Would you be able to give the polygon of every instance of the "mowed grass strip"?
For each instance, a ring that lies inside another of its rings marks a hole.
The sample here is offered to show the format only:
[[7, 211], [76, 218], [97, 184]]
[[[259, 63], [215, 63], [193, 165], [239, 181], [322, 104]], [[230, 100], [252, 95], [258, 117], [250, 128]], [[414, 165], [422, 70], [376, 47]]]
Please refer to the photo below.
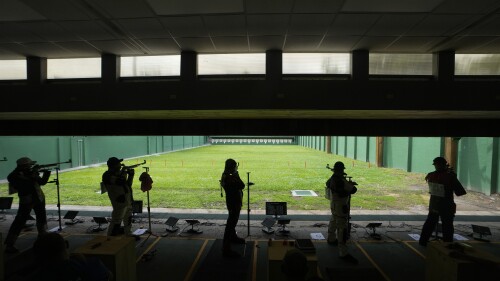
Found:
[[[295, 145], [214, 145], [153, 156], [144, 157], [123, 161], [128, 166], [147, 160], [147, 164], [136, 168], [136, 174], [133, 186], [135, 200], [146, 200], [146, 193], [140, 190], [139, 175], [144, 171], [143, 167], [149, 167], [149, 172], [154, 181], [150, 196], [151, 207], [176, 208], [225, 209], [225, 198], [221, 198], [219, 181], [226, 158], [232, 158], [239, 162], [239, 174], [246, 184], [249, 171], [251, 182], [255, 183], [251, 188], [250, 200], [251, 210], [264, 209], [266, 201], [288, 201], [288, 209], [299, 210], [329, 210], [329, 201], [324, 198], [324, 184], [333, 173], [326, 168], [326, 164], [332, 165], [337, 161], [343, 161], [347, 167], [346, 171], [358, 184], [358, 191], [352, 198], [351, 204], [353, 209], [380, 210], [392, 209], [401, 210], [427, 204], [428, 197], [423, 174], [410, 173], [397, 169], [377, 168], [367, 163]], [[73, 171], [59, 173], [61, 205], [110, 206], [108, 195], [99, 193], [102, 173], [107, 169], [106, 165]], [[46, 197], [47, 204], [57, 204], [56, 184], [50, 183], [43, 187]], [[313, 190], [319, 197], [293, 197], [290, 190]], [[7, 184], [0, 184], [0, 196], [9, 196], [7, 192]], [[245, 188], [243, 209], [246, 209], [247, 195]], [[14, 203], [19, 199], [14, 194]]]

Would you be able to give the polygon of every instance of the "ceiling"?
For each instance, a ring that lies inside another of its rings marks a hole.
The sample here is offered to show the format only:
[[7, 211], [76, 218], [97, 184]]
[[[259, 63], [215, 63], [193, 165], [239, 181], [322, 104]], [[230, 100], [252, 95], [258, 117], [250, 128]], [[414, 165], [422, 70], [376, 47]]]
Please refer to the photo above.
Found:
[[375, 53], [428, 53], [450, 49], [458, 53], [500, 53], [500, 0], [281, 0], [69, 0], [0, 0], [0, 59], [21, 59], [28, 56], [58, 58], [99, 57], [103, 52], [123, 56], [179, 54], [183, 51], [195, 51], [199, 53], [261, 53], [271, 49], [277, 49], [286, 52], [349, 52], [356, 49], [365, 49]]

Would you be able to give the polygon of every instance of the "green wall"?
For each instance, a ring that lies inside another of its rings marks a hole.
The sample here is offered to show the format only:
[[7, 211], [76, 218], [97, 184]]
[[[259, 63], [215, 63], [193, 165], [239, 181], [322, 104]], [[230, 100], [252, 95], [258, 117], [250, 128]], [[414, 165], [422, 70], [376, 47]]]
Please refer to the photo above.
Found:
[[499, 162], [498, 151], [498, 138], [468, 138], [462, 138], [459, 142], [459, 158], [457, 170], [459, 178], [466, 187], [482, 192], [486, 194], [497, 193], [500, 191], [498, 184], [498, 166]]
[[129, 158], [196, 147], [207, 143], [207, 137], [203, 136], [89, 136], [47, 136], [19, 137], [14, 136], [10, 137], [0, 137], [0, 159], [7, 157], [8, 161], [0, 161], [0, 179], [6, 179], [7, 175], [15, 168], [17, 159], [24, 156], [29, 157], [41, 164], [45, 164], [61, 162], [72, 160], [72, 164], [61, 164], [61, 169], [83, 166], [100, 163], [104, 163], [109, 157], [114, 156], [121, 158]]
[[[473, 137], [459, 139], [458, 161], [456, 169], [459, 180], [469, 189], [487, 194], [500, 193], [499, 177], [500, 173], [500, 138], [490, 138]], [[384, 144], [383, 167], [396, 168], [411, 172], [426, 173], [434, 170], [432, 161], [435, 157], [444, 155], [444, 138], [436, 137], [384, 137]], [[374, 163], [376, 162], [376, 137], [331, 136], [331, 153], [358, 160]], [[299, 145], [316, 148], [309, 143], [316, 137], [305, 136], [307, 137], [299, 137]]]

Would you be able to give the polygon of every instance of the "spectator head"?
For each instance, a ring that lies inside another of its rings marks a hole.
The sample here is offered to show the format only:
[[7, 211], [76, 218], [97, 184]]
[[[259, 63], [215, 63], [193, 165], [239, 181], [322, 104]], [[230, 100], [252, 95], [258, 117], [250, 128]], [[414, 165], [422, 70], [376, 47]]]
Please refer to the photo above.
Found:
[[40, 263], [45, 264], [65, 260], [69, 258], [69, 254], [67, 241], [58, 233], [49, 233], [40, 235], [34, 243], [33, 250], [35, 257]]
[[283, 260], [282, 267], [282, 271], [285, 275], [288, 280], [305, 280], [308, 270], [307, 259], [304, 253], [297, 249], [292, 249], [287, 251]]

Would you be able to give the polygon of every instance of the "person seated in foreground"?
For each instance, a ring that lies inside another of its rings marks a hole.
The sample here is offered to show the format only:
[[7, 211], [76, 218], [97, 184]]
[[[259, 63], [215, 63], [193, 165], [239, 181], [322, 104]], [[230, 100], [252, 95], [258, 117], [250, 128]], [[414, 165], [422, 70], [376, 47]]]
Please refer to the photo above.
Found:
[[282, 271], [285, 276], [287, 281], [320, 281], [324, 280], [317, 276], [314, 276], [308, 279], [306, 279], [307, 274], [309, 269], [307, 263], [307, 258], [305, 254], [301, 251], [297, 249], [288, 250], [283, 259], [282, 268], [281, 266]]
[[105, 281], [112, 280], [113, 275], [98, 258], [91, 258], [78, 254], [70, 254], [68, 249], [69, 243], [58, 233], [48, 233], [40, 236], [34, 243], [33, 250], [35, 261], [38, 264], [39, 268], [35, 275], [37, 280], [42, 281], [48, 280], [55, 281]]

